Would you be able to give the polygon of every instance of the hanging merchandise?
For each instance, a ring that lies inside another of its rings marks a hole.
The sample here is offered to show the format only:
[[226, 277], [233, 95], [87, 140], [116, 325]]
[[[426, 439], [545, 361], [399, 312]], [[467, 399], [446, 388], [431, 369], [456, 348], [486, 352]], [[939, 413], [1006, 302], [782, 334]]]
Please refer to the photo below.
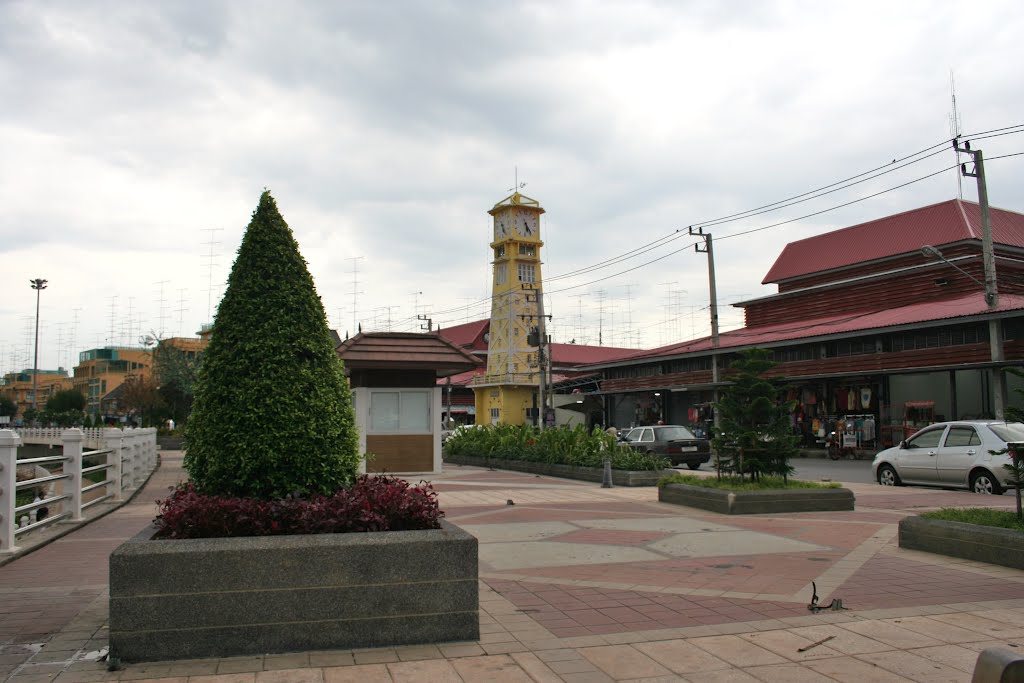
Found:
[[865, 419], [863, 424], [862, 431], [864, 441], [874, 441], [875, 437], [875, 421], [874, 416], [869, 415]]
[[860, 391], [860, 401], [862, 409], [866, 409], [870, 408], [872, 395], [872, 389], [869, 387], [863, 387]]
[[847, 399], [846, 404], [847, 410], [856, 410], [856, 405], [857, 397], [855, 391], [851, 386], [847, 394]]

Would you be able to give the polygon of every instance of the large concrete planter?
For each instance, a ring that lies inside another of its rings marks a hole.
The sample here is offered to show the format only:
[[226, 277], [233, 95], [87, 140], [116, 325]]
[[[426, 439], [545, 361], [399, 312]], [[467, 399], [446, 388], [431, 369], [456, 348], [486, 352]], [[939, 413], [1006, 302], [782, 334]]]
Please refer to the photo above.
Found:
[[663, 502], [708, 510], [725, 514], [764, 514], [821, 511], [841, 511], [854, 509], [854, 495], [849, 489], [837, 488], [748, 491], [733, 491], [680, 484], [669, 484], [659, 488], [659, 501]]
[[900, 520], [898, 540], [900, 547], [1005, 566], [1024, 570], [1024, 534], [1015, 530], [911, 516]]
[[[603, 468], [596, 468], [503, 459], [493, 459], [462, 455], [444, 455], [444, 462], [448, 464], [465, 465], [523, 472], [586, 481], [603, 482]], [[612, 482], [614, 486], [634, 487], [641, 486], [655, 486], [661, 477], [676, 473], [675, 470], [665, 469], [666, 470], [640, 471], [612, 470]]]
[[158, 445], [161, 450], [183, 450], [183, 438], [178, 436], [165, 436], [158, 436], [157, 441]]
[[444, 520], [440, 530], [215, 539], [151, 540], [155, 530], [152, 526], [117, 548], [110, 557], [110, 655], [130, 662], [210, 657], [323, 649], [343, 649], [479, 639], [478, 558], [476, 538]]

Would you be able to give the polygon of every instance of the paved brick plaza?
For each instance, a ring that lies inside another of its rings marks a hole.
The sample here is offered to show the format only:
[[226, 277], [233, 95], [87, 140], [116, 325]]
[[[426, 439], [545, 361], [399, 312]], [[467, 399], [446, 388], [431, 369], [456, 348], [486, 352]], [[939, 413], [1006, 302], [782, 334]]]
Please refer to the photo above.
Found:
[[[903, 516], [933, 507], [991, 504], [1013, 507], [1013, 497], [988, 498], [960, 492], [850, 485], [857, 497], [857, 511], [733, 517], [657, 503], [655, 489], [602, 489], [596, 484], [455, 466], [434, 480], [448, 518], [480, 539], [481, 639], [470, 643], [139, 664], [111, 673], [95, 659], [106, 645], [107, 554], [153, 518], [154, 504], [181, 475], [181, 452], [163, 453], [163, 466], [132, 503], [0, 568], [0, 676], [19, 683], [129, 680], [168, 683], [263, 683], [371, 681], [692, 681], [969, 681], [978, 651], [993, 645], [1024, 649], [1024, 572], [900, 549], [896, 545], [896, 524]], [[815, 582], [822, 602], [840, 597], [848, 611], [812, 614], [806, 609]]]

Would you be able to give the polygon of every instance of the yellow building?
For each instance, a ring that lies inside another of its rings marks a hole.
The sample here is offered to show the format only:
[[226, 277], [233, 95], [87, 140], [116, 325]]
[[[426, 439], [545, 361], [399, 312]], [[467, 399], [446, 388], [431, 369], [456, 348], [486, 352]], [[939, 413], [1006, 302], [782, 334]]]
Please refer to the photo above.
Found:
[[488, 212], [493, 218], [493, 242], [492, 305], [489, 331], [487, 372], [473, 381], [477, 424], [524, 424], [538, 407], [537, 401], [540, 375], [537, 348], [528, 342], [531, 329], [539, 326], [538, 301], [542, 294], [540, 217], [545, 211], [537, 201], [516, 192], [498, 203]]
[[100, 402], [106, 394], [112, 391], [130, 377], [149, 378], [151, 373], [152, 355], [150, 351], [142, 348], [120, 347], [109, 346], [81, 352], [78, 365], [74, 368], [74, 387], [82, 391], [86, 398], [86, 411], [94, 415], [100, 413]]
[[[17, 416], [23, 416], [26, 410], [32, 408], [33, 369], [29, 368], [21, 371], [5, 374], [0, 382], [0, 395], [14, 401], [17, 405]], [[72, 381], [66, 370], [60, 368], [56, 370], [39, 370], [36, 384], [38, 393], [37, 408], [41, 410], [45, 407], [47, 401], [55, 394], [60, 391], [72, 388]]]
[[210, 332], [200, 332], [200, 336], [196, 337], [172, 337], [161, 340], [159, 344], [155, 347], [153, 354], [154, 365], [156, 365], [156, 359], [162, 348], [172, 348], [182, 353], [187, 360], [194, 361], [204, 352], [210, 341]]

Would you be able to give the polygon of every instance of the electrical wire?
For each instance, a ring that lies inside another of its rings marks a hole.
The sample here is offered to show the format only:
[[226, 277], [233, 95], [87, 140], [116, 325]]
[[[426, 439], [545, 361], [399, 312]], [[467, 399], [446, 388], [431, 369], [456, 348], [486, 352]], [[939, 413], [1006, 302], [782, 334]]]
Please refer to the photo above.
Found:
[[[895, 160], [884, 166], [880, 166], [804, 193], [745, 211], [693, 224], [705, 227], [765, 213], [769, 207], [784, 208], [829, 194], [906, 167], [934, 156], [939, 153], [932, 150], [952, 144], [950, 139]], [[719, 240], [750, 234], [813, 217], [855, 204], [925, 180], [958, 167], [954, 165], [915, 179], [860, 198], [798, 217], [747, 230], [720, 236]], [[601, 269], [653, 250], [688, 234], [677, 230], [647, 244], [593, 265], [546, 278], [550, 282]], [[661, 261], [699, 244], [694, 242], [628, 269], [583, 283], [545, 292], [549, 295], [589, 286], [632, 272]], [[981, 139], [1024, 132], [1024, 123], [980, 132], [969, 136], [960, 135], [960, 139]], [[464, 306], [432, 312], [431, 315], [444, 315], [466, 310], [492, 302], [496, 298], [492, 296]], [[1024, 153], [1014, 153], [992, 157], [991, 160], [1020, 155]], [[409, 324], [413, 318], [396, 321], [395, 325]], [[894, 167], [893, 164], [916, 158], [921, 158]], [[887, 170], [870, 177], [864, 177], [883, 169]], [[847, 183], [847, 187], [835, 187]], [[793, 201], [805, 197], [802, 201]]]

